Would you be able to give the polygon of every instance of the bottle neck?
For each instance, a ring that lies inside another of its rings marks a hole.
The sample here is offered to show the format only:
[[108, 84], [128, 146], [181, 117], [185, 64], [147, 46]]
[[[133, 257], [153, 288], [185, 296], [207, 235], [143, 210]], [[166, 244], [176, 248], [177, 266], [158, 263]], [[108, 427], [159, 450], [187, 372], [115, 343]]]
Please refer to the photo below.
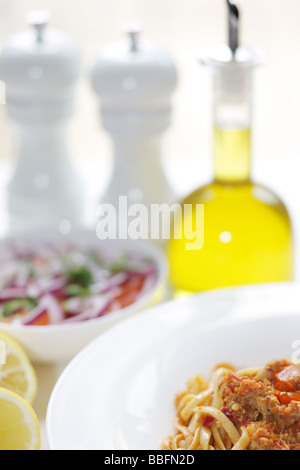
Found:
[[216, 181], [232, 183], [246, 182], [250, 180], [251, 172], [251, 128], [239, 129], [232, 128], [226, 129], [215, 127], [214, 132], [214, 176]]
[[214, 143], [213, 147], [214, 159], [214, 177], [217, 182], [230, 183], [241, 183], [249, 181], [251, 173], [251, 147], [252, 105], [252, 78], [251, 70], [245, 69], [238, 69], [229, 67], [222, 69], [216, 71], [214, 85]]

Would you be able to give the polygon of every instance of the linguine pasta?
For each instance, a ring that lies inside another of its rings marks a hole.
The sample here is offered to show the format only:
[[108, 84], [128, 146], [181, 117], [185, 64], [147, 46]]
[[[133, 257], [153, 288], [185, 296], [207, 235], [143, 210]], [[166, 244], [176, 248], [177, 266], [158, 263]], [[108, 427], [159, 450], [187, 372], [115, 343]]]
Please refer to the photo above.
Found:
[[[218, 365], [212, 372], [208, 382], [201, 376], [190, 377], [185, 390], [177, 395], [175, 400], [176, 416], [174, 433], [163, 440], [161, 447], [164, 450], [214, 450], [299, 449], [300, 444], [296, 436], [300, 436], [300, 424], [295, 424], [295, 416], [300, 417], [300, 395], [296, 393], [300, 386], [300, 366], [292, 364], [286, 361], [275, 361], [262, 368], [255, 368], [240, 370], [236, 370], [229, 364]], [[289, 390], [283, 390], [287, 386]]]

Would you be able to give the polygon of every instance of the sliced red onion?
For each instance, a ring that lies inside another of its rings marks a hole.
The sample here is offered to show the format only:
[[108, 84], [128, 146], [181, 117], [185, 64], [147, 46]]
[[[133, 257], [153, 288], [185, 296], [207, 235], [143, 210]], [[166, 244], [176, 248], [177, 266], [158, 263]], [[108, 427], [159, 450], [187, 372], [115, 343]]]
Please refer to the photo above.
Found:
[[63, 323], [73, 323], [90, 320], [91, 319], [100, 317], [105, 314], [112, 300], [112, 296], [96, 296], [88, 300], [92, 300], [92, 306], [81, 313], [63, 321]]
[[66, 285], [66, 280], [62, 278], [46, 278], [38, 280], [35, 284], [41, 295], [47, 294], [50, 293], [54, 294], [61, 291]]
[[76, 315], [80, 314], [82, 311], [82, 307], [83, 301], [82, 297], [73, 297], [64, 301], [64, 309], [67, 315], [73, 316]]
[[27, 287], [25, 286], [19, 286], [17, 287], [11, 287], [0, 290], [0, 302], [5, 302], [17, 299], [18, 298], [26, 297], [28, 294]]
[[55, 324], [59, 323], [63, 321], [65, 317], [64, 312], [61, 305], [53, 295], [49, 294], [44, 296], [41, 300], [40, 305], [46, 309], [47, 309], [49, 317], [50, 323], [51, 324]]
[[121, 285], [122, 284], [127, 280], [128, 276], [129, 275], [125, 272], [120, 272], [112, 277], [101, 282], [96, 283], [91, 286], [91, 292], [95, 294], [101, 292], [105, 293], [109, 292], [116, 287]]
[[18, 318], [17, 322], [26, 325], [31, 325], [37, 322], [40, 317], [46, 313], [48, 314], [50, 324], [54, 324], [61, 323], [64, 319], [64, 313], [58, 301], [52, 295], [48, 295], [43, 297], [40, 301], [39, 305], [27, 313], [24, 317]]
[[25, 315], [23, 318], [18, 318], [18, 323], [20, 323], [24, 325], [31, 325], [35, 323], [39, 318], [47, 312], [47, 308], [46, 308], [42, 305], [38, 305], [38, 306]]

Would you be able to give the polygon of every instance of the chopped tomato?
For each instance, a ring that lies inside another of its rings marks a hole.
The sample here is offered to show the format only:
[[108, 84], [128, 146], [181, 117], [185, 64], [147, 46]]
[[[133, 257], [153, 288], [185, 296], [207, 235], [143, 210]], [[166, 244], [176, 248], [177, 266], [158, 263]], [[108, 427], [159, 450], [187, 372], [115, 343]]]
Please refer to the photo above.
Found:
[[274, 386], [277, 390], [285, 392], [292, 392], [296, 391], [299, 387], [300, 383], [300, 365], [295, 364], [284, 368], [278, 373], [274, 376]]
[[203, 419], [203, 427], [208, 428], [212, 425], [215, 420], [212, 416], [208, 415], [206, 415]]
[[38, 316], [31, 324], [32, 325], [38, 326], [45, 325], [49, 325], [50, 323], [49, 316], [47, 311], [45, 311], [45, 312]]
[[300, 392], [298, 393], [294, 392], [283, 392], [275, 390], [274, 393], [275, 395], [278, 399], [281, 404], [286, 405], [290, 404], [292, 400], [293, 401], [300, 401]]
[[131, 277], [128, 281], [127, 279], [118, 289], [118, 293], [115, 297], [115, 301], [117, 301], [119, 305], [119, 308], [123, 308], [135, 302], [143, 288], [145, 281], [145, 277], [141, 275]]
[[145, 277], [141, 275], [137, 275], [139, 276], [133, 276], [128, 280], [124, 282], [120, 287], [119, 285], [119, 292], [117, 296], [114, 298], [118, 299], [127, 295], [133, 292], [135, 292], [139, 293], [142, 289], [144, 285], [145, 279]]

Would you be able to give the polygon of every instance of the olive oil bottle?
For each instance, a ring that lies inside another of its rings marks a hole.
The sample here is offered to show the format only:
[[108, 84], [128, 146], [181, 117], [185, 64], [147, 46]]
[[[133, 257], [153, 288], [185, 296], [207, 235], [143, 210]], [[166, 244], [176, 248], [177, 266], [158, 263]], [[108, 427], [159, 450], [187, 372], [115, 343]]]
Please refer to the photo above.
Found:
[[[251, 177], [252, 78], [254, 69], [261, 61], [259, 53], [255, 50], [236, 45], [237, 32], [232, 29], [238, 25], [238, 10], [229, 9], [230, 21], [230, 38], [229, 45], [223, 45], [205, 50], [201, 61], [212, 69], [214, 80], [214, 177], [211, 182], [193, 192], [182, 201], [181, 207], [193, 207], [190, 211], [182, 211], [183, 217], [174, 218], [173, 231], [168, 248], [171, 278], [175, 296], [183, 295], [216, 288], [252, 284], [289, 281], [293, 280], [293, 235], [289, 214], [284, 204], [273, 191], [253, 181]], [[191, 249], [191, 240], [185, 237], [185, 226], [192, 226], [194, 231], [203, 230], [204, 238], [203, 246], [198, 249]], [[197, 205], [204, 205], [204, 218], [203, 227], [197, 227], [196, 213], [195, 209]], [[227, 2], [231, 8], [233, 2]]]

